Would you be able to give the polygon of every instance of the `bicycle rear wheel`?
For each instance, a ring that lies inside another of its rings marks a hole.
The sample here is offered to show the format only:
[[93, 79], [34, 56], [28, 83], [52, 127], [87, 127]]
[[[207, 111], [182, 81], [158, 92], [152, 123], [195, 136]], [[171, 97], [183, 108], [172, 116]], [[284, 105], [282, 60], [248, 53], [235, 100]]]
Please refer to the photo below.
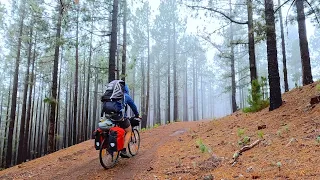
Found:
[[100, 162], [102, 166], [106, 169], [112, 168], [117, 162], [119, 157], [119, 153], [118, 151], [114, 152], [109, 152], [107, 146], [108, 148], [108, 140], [109, 139], [105, 138], [100, 148], [99, 155]]
[[140, 135], [138, 130], [137, 129], [133, 129], [132, 132], [131, 139], [128, 146], [129, 152], [132, 156], [135, 156], [138, 152], [140, 145]]

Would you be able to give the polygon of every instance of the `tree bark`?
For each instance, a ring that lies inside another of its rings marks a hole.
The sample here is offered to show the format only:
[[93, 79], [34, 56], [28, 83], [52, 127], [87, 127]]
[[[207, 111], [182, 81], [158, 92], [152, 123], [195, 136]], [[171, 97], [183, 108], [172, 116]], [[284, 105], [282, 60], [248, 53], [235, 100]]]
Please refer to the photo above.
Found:
[[94, 131], [96, 127], [96, 123], [98, 119], [96, 115], [97, 115], [97, 112], [95, 112], [97, 108], [98, 92], [98, 72], [96, 72], [94, 83], [94, 90], [93, 105], [93, 111], [92, 126], [92, 131], [91, 129], [92, 133]]
[[[10, 97], [12, 92], [11, 88], [9, 88], [8, 96], [7, 101], [7, 106], [5, 122], [4, 133], [4, 139], [5, 137], [2, 150], [3, 152], [3, 157], [7, 157], [7, 150], [6, 152], [7, 148], [8, 140], [5, 140], [8, 138], [5, 138], [8, 132], [9, 116], [9, 110], [10, 104], [11, 100], [10, 102]], [[6, 162], [6, 158], [4, 158], [1, 163], [1, 167], [7, 167], [5, 166]], [[12, 79], [10, 79], [9, 86], [10, 87], [12, 86]]]
[[[63, 139], [63, 143], [62, 147], [65, 148], [67, 147], [67, 135], [68, 119], [68, 99], [69, 101], [68, 96], [68, 89], [66, 89], [65, 94], [65, 111], [64, 118]], [[67, 81], [66, 87], [70, 86], [69, 85], [69, 84]]]
[[160, 59], [158, 56], [157, 65], [157, 119], [156, 123], [159, 124], [161, 124], [161, 113], [160, 98], [161, 94], [160, 81]]
[[[281, 40], [282, 52], [283, 64], [283, 68], [284, 80], [285, 92], [288, 92], [289, 91], [288, 82], [287, 71], [286, 54], [285, 40], [284, 35], [283, 21], [282, 17], [282, 13], [281, 6], [279, 9], [280, 26], [281, 34]], [[280, 0], [278, 0], [278, 5], [280, 6]]]
[[141, 94], [141, 114], [144, 121], [141, 122], [141, 128], [146, 128], [147, 122], [146, 120], [145, 122], [145, 119], [147, 115], [145, 109], [146, 111], [146, 103], [145, 86], [145, 68], [144, 57], [142, 57], [141, 60], [141, 75], [142, 79]]
[[12, 164], [11, 157], [12, 159], [13, 139], [13, 134], [16, 116], [17, 96], [18, 87], [19, 71], [20, 60], [21, 48], [23, 32], [24, 22], [24, 16], [25, 12], [24, 7], [24, 1], [20, 2], [22, 3], [20, 10], [22, 11], [22, 13], [20, 17], [19, 32], [17, 48], [17, 54], [15, 64], [15, 71], [13, 79], [12, 97], [11, 99], [10, 118], [9, 124], [8, 139], [7, 147], [6, 162], [6, 168], [10, 167]]
[[312, 72], [311, 70], [310, 59], [308, 44], [306, 28], [305, 19], [304, 7], [303, 4], [304, 0], [296, 0], [295, 3], [296, 3], [297, 11], [297, 17], [299, 33], [299, 40], [301, 57], [302, 69], [302, 75], [303, 85], [307, 85], [313, 83]]
[[123, 46], [122, 63], [122, 69], [121, 73], [122, 71], [121, 77], [122, 75], [121, 79], [124, 81], [125, 81], [126, 75], [126, 59], [127, 43], [127, 2], [128, 1], [124, 0], [124, 10], [123, 14], [124, 12], [123, 23]]
[[174, 99], [174, 116], [173, 121], [177, 121], [178, 119], [178, 96], [177, 79], [177, 66], [176, 49], [176, 25], [174, 21], [173, 27], [174, 25], [173, 38], [173, 83]]
[[189, 105], [188, 98], [188, 62], [186, 58], [185, 65], [185, 75], [184, 73], [185, 77], [184, 92], [184, 99], [183, 97], [184, 101], [183, 104], [184, 108], [183, 112], [184, 116], [183, 114], [183, 119], [184, 121], [188, 121], [188, 103]]
[[[28, 142], [28, 138], [25, 138], [25, 129], [27, 134], [28, 132], [29, 134], [29, 123], [26, 128], [26, 116], [27, 110], [26, 112], [27, 106], [27, 99], [29, 83], [29, 73], [31, 61], [32, 46], [33, 26], [31, 23], [30, 35], [29, 36], [30, 39], [28, 43], [28, 52], [27, 65], [24, 83], [23, 99], [21, 116], [20, 125], [20, 130], [19, 141], [18, 152], [17, 163], [19, 164], [25, 161], [27, 154], [27, 147], [23, 145], [26, 144], [23, 142]], [[32, 87], [29, 88], [32, 89]]]
[[[85, 127], [88, 127], [89, 125], [89, 106], [90, 92], [89, 94], [90, 88], [90, 83], [91, 71], [90, 66], [91, 68], [92, 54], [92, 47], [93, 35], [91, 32], [90, 39], [90, 44], [89, 57], [88, 70], [87, 75], [86, 94], [86, 98], [85, 119]], [[88, 133], [87, 131], [91, 129], [90, 128], [86, 128], [87, 130], [85, 133], [85, 137], [88, 138]], [[91, 26], [91, 30], [93, 30], [93, 21], [92, 19]]]
[[118, 9], [118, 0], [113, 0], [113, 4], [112, 19], [112, 24], [111, 37], [111, 41], [109, 53], [109, 77], [108, 81], [110, 82], [113, 80], [115, 80], [115, 61], [116, 55], [115, 57], [117, 50], [117, 27]]
[[[230, 58], [231, 62], [230, 66], [231, 70], [231, 97], [232, 109], [232, 113], [236, 111], [237, 111], [236, 96], [236, 91], [235, 72], [235, 58], [234, 53], [233, 34], [233, 25], [234, 24], [230, 23], [230, 39], [231, 45], [230, 43], [231, 49], [231, 54]], [[250, 68], [251, 80], [256, 79], [255, 62], [253, 65], [251, 61], [253, 60], [255, 61], [253, 57], [252, 59], [252, 54], [254, 57], [254, 41], [253, 43], [253, 52], [252, 49], [252, 44], [250, 47], [250, 42], [249, 44], [249, 50]], [[251, 16], [252, 19], [252, 13], [250, 16], [249, 5], [251, 8], [251, 14], [252, 12], [252, 4], [251, 0], [248, 0], [248, 18]], [[253, 39], [253, 29], [251, 29], [252, 33], [250, 31], [251, 26], [249, 24], [251, 23], [248, 23], [249, 31], [248, 37], [249, 35], [249, 43], [252, 37]], [[232, 12], [231, 0], [229, 2], [230, 13], [230, 17]], [[252, 20], [251, 18], [251, 22], [252, 24]], [[251, 1], [251, 6], [250, 4]]]
[[247, 4], [248, 18], [248, 31], [249, 49], [249, 56], [250, 72], [251, 84], [253, 80], [257, 79], [256, 61], [255, 56], [255, 48], [254, 35], [253, 18], [252, 0], [247, 0]]
[[77, 130], [79, 131], [81, 130], [77, 127], [78, 123], [77, 121], [78, 103], [78, 81], [79, 61], [79, 46], [78, 42], [79, 24], [79, 5], [77, 8], [77, 15], [76, 32], [76, 45], [75, 64], [75, 69], [74, 86], [74, 91], [73, 108], [73, 130], [72, 128], [73, 134], [73, 141], [72, 143], [73, 145], [78, 143], [78, 139], [77, 134], [78, 136]]
[[[38, 143], [34, 143], [33, 150], [33, 154], [32, 159], [36, 158], [37, 156], [38, 149], [39, 143], [39, 141], [37, 141], [40, 133], [39, 132], [39, 128], [38, 130], [39, 125], [40, 121], [39, 123], [38, 117], [40, 116], [39, 105], [40, 103], [40, 110], [42, 106], [42, 102], [40, 100], [40, 93], [42, 93], [41, 88], [43, 87], [39, 86], [39, 90], [38, 91], [39, 93], [37, 99], [36, 113], [35, 118], [35, 125], [33, 141]], [[40, 86], [42, 84], [41, 80], [40, 82]]]
[[[72, 108], [73, 95], [72, 93], [74, 88], [73, 87], [74, 83], [70, 83], [69, 94], [69, 118], [68, 122], [69, 121], [68, 131], [67, 135], [68, 133], [68, 147], [72, 146], [73, 138], [73, 106]], [[72, 74], [70, 74], [70, 78], [73, 78]]]
[[143, 119], [147, 125], [148, 123], [149, 108], [150, 96], [150, 36], [149, 13], [149, 7], [148, 5], [147, 18], [147, 36], [148, 40], [147, 41], [147, 54], [148, 52], [147, 57], [147, 87], [146, 92], [147, 90], [146, 95], [146, 113], [145, 113], [146, 115], [144, 119]]
[[[61, 118], [59, 117], [60, 111], [60, 103], [57, 103], [56, 119], [55, 124], [55, 137], [58, 137], [60, 132], [59, 133], [60, 129], [60, 123], [59, 119]], [[57, 101], [58, 102], [60, 102], [61, 86], [61, 72], [62, 74], [61, 69], [62, 68], [60, 65], [59, 70], [58, 88]], [[59, 148], [57, 146], [58, 144], [58, 138], [55, 138], [54, 141], [54, 149], [55, 147], [54, 151], [55, 151]], [[61, 51], [60, 64], [62, 64], [63, 54], [63, 48], [62, 46]]]
[[[169, 33], [168, 48], [168, 57], [167, 74], [167, 84], [168, 82], [167, 89], [167, 113], [166, 122], [171, 122], [171, 90], [170, 73], [171, 57], [170, 55], [171, 51], [170, 52], [171, 46], [170, 47], [171, 39], [171, 30], [169, 29]], [[169, 28], [172, 28], [171, 27], [171, 23], [170, 26]]]
[[50, 121], [49, 130], [49, 153], [55, 152], [54, 151], [54, 137], [55, 131], [54, 133], [55, 128], [56, 108], [57, 104], [56, 100], [57, 96], [57, 86], [58, 74], [59, 54], [60, 43], [61, 31], [61, 24], [63, 12], [62, 4], [59, 4], [58, 7], [59, 12], [58, 14], [58, 18], [56, 36], [55, 49], [54, 58], [54, 62], [52, 76], [52, 86], [51, 90], [52, 100], [53, 102], [50, 103], [51, 108], [50, 109], [50, 116], [49, 123]]
[[277, 53], [276, 35], [275, 32], [275, 21], [273, 5], [273, 0], [265, 0], [265, 12], [266, 24], [267, 30], [266, 28], [267, 42], [267, 46], [268, 68], [268, 73], [270, 89], [270, 105], [269, 110], [271, 111], [280, 107], [282, 104], [281, 92], [280, 87], [280, 80], [278, 68]]
[[[81, 108], [80, 112], [81, 116], [81, 126], [80, 142], [82, 142], [86, 140], [86, 130], [87, 126], [86, 126], [85, 109], [85, 96], [86, 82], [85, 84], [86, 76], [86, 63], [85, 58], [86, 60], [85, 52], [87, 51], [84, 51], [83, 61], [84, 63], [82, 73], [83, 71], [83, 81], [79, 80], [82, 82], [80, 88], [81, 86], [81, 96], [82, 94], [81, 101]], [[83, 82], [83, 86], [82, 84]]]
[[[31, 137], [32, 131], [32, 124], [33, 124], [32, 122], [34, 111], [38, 111], [36, 110], [38, 109], [34, 110], [34, 100], [32, 94], [35, 93], [35, 89], [36, 87], [35, 82], [36, 82], [34, 69], [35, 69], [36, 52], [37, 38], [37, 32], [35, 35], [33, 54], [31, 75], [30, 86], [28, 104], [27, 116], [26, 121], [26, 138], [25, 136], [26, 141], [24, 141], [24, 146], [27, 150], [27, 154], [26, 159], [30, 159], [31, 158], [30, 153], [32, 142], [31, 144], [32, 135]], [[30, 131], [29, 133], [29, 131], [30, 121], [32, 123], [31, 126]], [[29, 141], [29, 145], [28, 143]], [[34, 145], [34, 142], [33, 143]]]
[[195, 63], [195, 57], [192, 57], [193, 69], [193, 121], [194, 121], [198, 120], [196, 118], [196, 103], [197, 105], [196, 96], [196, 75], [195, 68], [196, 70]]

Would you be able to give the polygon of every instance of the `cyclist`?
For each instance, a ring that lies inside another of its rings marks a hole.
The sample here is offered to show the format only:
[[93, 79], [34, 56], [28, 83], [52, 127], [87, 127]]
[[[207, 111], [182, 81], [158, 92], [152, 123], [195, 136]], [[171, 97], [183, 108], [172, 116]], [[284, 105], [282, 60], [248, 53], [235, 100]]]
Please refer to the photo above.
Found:
[[[139, 117], [139, 113], [137, 107], [129, 94], [129, 89], [127, 85], [121, 80], [116, 80], [109, 83], [111, 89], [112, 88], [118, 85], [113, 85], [119, 83], [120, 83], [124, 85], [123, 90], [123, 95], [124, 99], [123, 106], [121, 104], [108, 101], [103, 104], [103, 112], [107, 113], [112, 111], [119, 112], [123, 112], [124, 110], [124, 113], [117, 113], [112, 116], [112, 120], [118, 121], [119, 126], [125, 130], [126, 134], [124, 140], [124, 148], [120, 151], [120, 156], [124, 158], [128, 158], [130, 157], [128, 154], [126, 147], [128, 147], [130, 140], [132, 132], [132, 127], [129, 120], [126, 116], [127, 105], [129, 105], [135, 115], [136, 118], [141, 118]], [[115, 95], [115, 97], [117, 93], [112, 92], [111, 91], [112, 95], [108, 94], [105, 94], [102, 98], [102, 102], [109, 97]]]

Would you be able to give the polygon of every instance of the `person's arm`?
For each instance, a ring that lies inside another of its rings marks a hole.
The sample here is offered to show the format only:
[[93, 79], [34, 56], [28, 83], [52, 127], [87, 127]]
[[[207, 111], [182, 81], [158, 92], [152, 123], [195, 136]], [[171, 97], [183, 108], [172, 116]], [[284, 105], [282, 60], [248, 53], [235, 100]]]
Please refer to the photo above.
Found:
[[139, 117], [139, 113], [137, 107], [134, 102], [132, 98], [126, 93], [125, 94], [125, 104], [128, 104], [134, 113], [136, 117]]

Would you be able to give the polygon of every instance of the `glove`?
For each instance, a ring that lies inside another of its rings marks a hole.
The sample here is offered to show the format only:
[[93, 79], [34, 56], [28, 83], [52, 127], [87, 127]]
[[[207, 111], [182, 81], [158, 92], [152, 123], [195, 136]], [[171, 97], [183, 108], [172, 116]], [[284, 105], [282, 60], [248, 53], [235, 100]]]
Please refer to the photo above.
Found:
[[141, 118], [138, 113], [137, 115], [136, 113], [135, 118]]

